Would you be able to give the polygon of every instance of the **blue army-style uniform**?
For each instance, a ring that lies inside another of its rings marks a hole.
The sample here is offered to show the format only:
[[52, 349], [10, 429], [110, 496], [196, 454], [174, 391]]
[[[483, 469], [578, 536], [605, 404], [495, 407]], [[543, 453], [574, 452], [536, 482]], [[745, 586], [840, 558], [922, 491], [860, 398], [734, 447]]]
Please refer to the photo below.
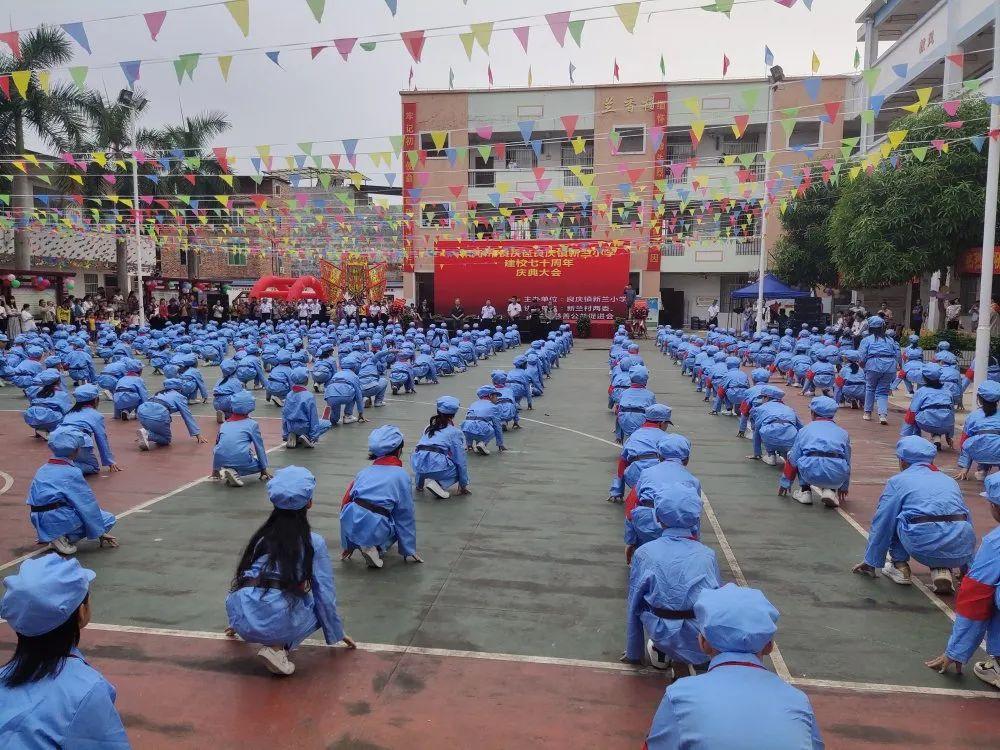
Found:
[[866, 383], [864, 409], [864, 419], [869, 420], [876, 404], [880, 422], [885, 423], [887, 419], [890, 388], [899, 363], [900, 349], [896, 341], [885, 335], [885, 320], [879, 316], [873, 316], [868, 319], [869, 330], [873, 332], [862, 340], [859, 350], [859, 354], [864, 367]]
[[477, 400], [468, 407], [466, 416], [461, 425], [461, 429], [466, 439], [467, 448], [474, 450], [482, 455], [489, 455], [488, 445], [495, 438], [499, 450], [504, 450], [503, 433], [499, 410], [496, 403], [500, 393], [492, 384], [477, 389]]
[[300, 444], [311, 449], [320, 439], [333, 425], [330, 420], [320, 418], [314, 395], [306, 387], [309, 378], [308, 371], [303, 367], [297, 367], [292, 370], [290, 377], [292, 387], [282, 407], [282, 437], [288, 448], [295, 448]]
[[649, 376], [648, 369], [644, 366], [638, 365], [631, 368], [629, 373], [631, 385], [621, 393], [618, 403], [615, 429], [617, 441], [623, 444], [632, 433], [641, 426], [645, 419], [645, 409], [656, 402], [655, 394], [646, 388]]
[[798, 431], [793, 445], [787, 456], [780, 484], [782, 490], [789, 490], [797, 474], [802, 488], [792, 493], [793, 498], [803, 504], [811, 504], [812, 500], [809, 488], [815, 486], [825, 505], [833, 508], [840, 504], [836, 492], [847, 492], [850, 480], [851, 458], [851, 444], [848, 432], [833, 422], [838, 406], [831, 398], [820, 396], [812, 399], [809, 407], [815, 419]]
[[[430, 434], [430, 428], [424, 431], [411, 457], [411, 465], [415, 474], [415, 484], [418, 490], [426, 488], [442, 500], [450, 496], [449, 488], [457, 484], [461, 490], [469, 486], [469, 479], [466, 456], [466, 439], [462, 431], [451, 423], [448, 425]], [[442, 395], [436, 402], [437, 413], [453, 419], [461, 405], [457, 398]]]
[[625, 486], [634, 487], [643, 470], [662, 460], [659, 451], [659, 444], [667, 438], [664, 432], [664, 426], [670, 423], [671, 413], [670, 406], [663, 404], [651, 404], [644, 412], [645, 422], [628, 437], [620, 452], [617, 470], [610, 485], [608, 501], [619, 503], [623, 501]]
[[268, 466], [268, 459], [259, 424], [248, 416], [255, 408], [255, 399], [249, 391], [244, 390], [231, 397], [231, 415], [220, 427], [213, 453], [213, 472], [225, 481], [228, 486], [243, 486], [239, 477], [259, 473], [263, 479]]

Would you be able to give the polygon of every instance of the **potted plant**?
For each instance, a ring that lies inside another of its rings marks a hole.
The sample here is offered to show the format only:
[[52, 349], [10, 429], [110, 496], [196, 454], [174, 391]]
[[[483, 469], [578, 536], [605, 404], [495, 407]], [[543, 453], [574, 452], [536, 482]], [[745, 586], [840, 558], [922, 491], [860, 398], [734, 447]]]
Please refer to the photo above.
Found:
[[591, 330], [591, 320], [589, 316], [584, 314], [578, 317], [576, 323], [576, 333], [581, 338], [589, 338]]

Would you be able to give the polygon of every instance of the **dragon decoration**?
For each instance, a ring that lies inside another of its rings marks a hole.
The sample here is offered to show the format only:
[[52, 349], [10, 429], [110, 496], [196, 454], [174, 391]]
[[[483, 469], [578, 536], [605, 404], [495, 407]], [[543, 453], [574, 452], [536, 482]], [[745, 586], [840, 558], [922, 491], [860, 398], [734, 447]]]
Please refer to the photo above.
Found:
[[387, 279], [387, 262], [373, 262], [360, 254], [344, 255], [339, 264], [324, 260], [319, 261], [321, 281], [326, 288], [328, 299], [331, 304], [336, 304], [348, 298], [365, 301], [380, 300], [384, 297]]

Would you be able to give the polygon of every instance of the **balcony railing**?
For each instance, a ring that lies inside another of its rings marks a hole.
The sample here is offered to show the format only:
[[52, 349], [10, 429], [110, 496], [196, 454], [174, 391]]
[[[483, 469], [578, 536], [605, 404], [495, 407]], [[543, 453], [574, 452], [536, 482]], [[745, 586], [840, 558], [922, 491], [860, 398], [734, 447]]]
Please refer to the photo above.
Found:
[[[474, 226], [469, 228], [468, 236], [470, 240], [484, 239], [497, 240], [559, 239], [590, 239], [592, 235], [592, 227], [586, 226], [560, 227], [551, 228], [543, 227], [501, 227], [497, 226], [486, 229]], [[482, 238], [478, 235], [482, 233]]]
[[683, 243], [664, 243], [664, 244], [661, 250], [661, 257], [681, 257], [685, 255], [686, 245]]
[[762, 243], [762, 238], [758, 236], [753, 238], [740, 239], [736, 240], [736, 246], [735, 255], [740, 256], [760, 255], [761, 251]]

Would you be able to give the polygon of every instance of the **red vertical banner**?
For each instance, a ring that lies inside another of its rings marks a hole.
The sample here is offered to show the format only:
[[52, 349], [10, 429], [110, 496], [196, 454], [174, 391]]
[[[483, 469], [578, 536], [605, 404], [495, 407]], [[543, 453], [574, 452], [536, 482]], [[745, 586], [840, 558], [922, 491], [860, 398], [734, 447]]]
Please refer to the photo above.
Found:
[[415, 239], [414, 234], [419, 218], [419, 201], [414, 202], [411, 195], [411, 191], [415, 184], [413, 169], [410, 160], [409, 154], [417, 152], [417, 107], [416, 102], [403, 102], [403, 143], [402, 150], [403, 190], [403, 248], [404, 252], [403, 267], [403, 272], [413, 272], [415, 268]]
[[649, 246], [646, 271], [660, 271], [661, 252], [663, 237], [664, 207], [663, 209], [664, 192], [662, 188], [667, 175], [666, 154], [666, 147], [668, 119], [667, 90], [653, 92], [653, 103], [654, 125], [661, 137], [654, 154], [653, 216], [651, 216]]

